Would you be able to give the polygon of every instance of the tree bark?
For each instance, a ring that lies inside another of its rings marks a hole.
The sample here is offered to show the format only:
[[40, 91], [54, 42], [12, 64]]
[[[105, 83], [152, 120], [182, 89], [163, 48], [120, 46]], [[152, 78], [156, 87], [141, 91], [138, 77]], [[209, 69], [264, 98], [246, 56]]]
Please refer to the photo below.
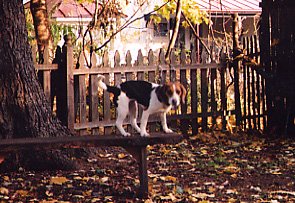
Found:
[[[54, 118], [50, 108], [47, 104], [46, 98], [38, 81], [35, 73], [31, 48], [28, 42], [28, 37], [26, 27], [23, 3], [17, 0], [8, 1], [4, 0], [0, 0], [0, 87], [0, 139], [30, 137], [36, 137], [67, 136], [71, 135], [69, 131], [66, 127], [61, 125], [60, 121]], [[59, 153], [52, 152], [46, 155], [50, 156], [49, 154], [57, 156]], [[37, 156], [43, 157], [39, 151]], [[36, 156], [31, 156], [35, 158]]]

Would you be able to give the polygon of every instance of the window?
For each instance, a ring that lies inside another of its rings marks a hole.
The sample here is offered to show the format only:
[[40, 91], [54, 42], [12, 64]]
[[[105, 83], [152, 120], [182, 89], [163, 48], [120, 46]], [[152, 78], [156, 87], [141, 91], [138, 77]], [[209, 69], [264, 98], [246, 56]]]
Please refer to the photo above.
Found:
[[162, 23], [154, 24], [154, 36], [164, 37], [168, 36], [168, 23], [166, 22], [160, 22]]

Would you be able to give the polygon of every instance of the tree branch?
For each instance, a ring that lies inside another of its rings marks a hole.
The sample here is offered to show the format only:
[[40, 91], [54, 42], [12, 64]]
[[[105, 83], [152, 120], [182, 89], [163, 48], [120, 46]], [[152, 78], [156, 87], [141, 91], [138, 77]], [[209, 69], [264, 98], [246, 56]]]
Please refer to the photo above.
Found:
[[[171, 1], [168, 1], [157, 9], [150, 12], [140, 17], [133, 19], [135, 20], [130, 21], [135, 15], [137, 12], [134, 13], [134, 16], [133, 14], [127, 22], [126, 20], [126, 23], [120, 28], [110, 36], [108, 40], [107, 40], [99, 47], [94, 50], [97, 51], [98, 51], [107, 45], [116, 35], [131, 24], [138, 20], [142, 19], [143, 18], [147, 15], [149, 15], [159, 10]], [[146, 1], [140, 6], [141, 7]]]

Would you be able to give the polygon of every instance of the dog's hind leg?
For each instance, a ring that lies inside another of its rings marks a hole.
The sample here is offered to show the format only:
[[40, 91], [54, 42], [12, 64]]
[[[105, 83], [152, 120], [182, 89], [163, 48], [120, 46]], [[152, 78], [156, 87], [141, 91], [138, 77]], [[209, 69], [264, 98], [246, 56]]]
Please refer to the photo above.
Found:
[[128, 107], [129, 102], [127, 98], [125, 97], [127, 96], [123, 97], [120, 96], [118, 102], [117, 113], [116, 126], [120, 132], [123, 136], [130, 136], [130, 133], [126, 132], [124, 128], [123, 129], [123, 124], [124, 120], [127, 116], [129, 112], [129, 105]]
[[129, 106], [130, 122], [132, 127], [139, 133], [141, 132], [141, 131], [138, 125], [137, 124], [138, 107], [138, 105], [136, 101], [130, 101]]

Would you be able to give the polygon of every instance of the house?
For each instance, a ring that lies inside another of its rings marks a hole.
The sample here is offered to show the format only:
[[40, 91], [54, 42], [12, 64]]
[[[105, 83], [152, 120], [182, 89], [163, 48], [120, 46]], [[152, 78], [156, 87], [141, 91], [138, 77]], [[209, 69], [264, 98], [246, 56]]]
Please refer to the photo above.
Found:
[[[155, 5], [161, 5], [162, 0], [155, 0], [147, 1], [142, 5], [143, 0], [132, 0], [124, 1], [120, 0], [120, 5], [122, 9], [117, 14], [121, 13], [125, 14], [124, 18], [116, 18], [116, 25], [122, 25], [130, 19], [138, 19], [123, 30], [112, 40], [109, 46], [110, 52], [110, 58], [112, 58], [115, 50], [117, 50], [124, 55], [129, 49], [134, 60], [136, 57], [140, 48], [145, 56], [150, 49], [157, 52], [161, 48], [167, 48], [172, 31], [172, 26], [173, 20], [168, 21], [164, 19], [158, 25], [148, 21], [145, 15], [154, 10]], [[219, 41], [222, 44], [224, 40], [224, 28], [227, 33], [231, 33], [232, 27], [231, 13], [239, 13], [241, 19], [244, 35], [248, 35], [257, 34], [259, 16], [261, 9], [259, 6], [260, 0], [198, 0], [197, 3], [201, 11], [207, 11], [213, 29], [214, 39]], [[87, 24], [91, 21], [95, 7], [94, 3], [78, 3], [74, 0], [46, 0], [48, 10], [52, 12], [51, 17], [53, 21], [60, 25], [68, 25], [76, 28], [76, 34], [78, 37], [82, 26], [85, 31]], [[191, 49], [196, 47], [198, 43], [193, 35], [191, 29], [180, 27], [179, 36], [177, 40], [176, 47]], [[197, 31], [200, 37], [206, 42], [208, 46], [211, 46], [209, 26], [204, 23], [197, 26]], [[98, 46], [102, 43], [100, 39], [101, 33], [97, 32], [95, 35], [95, 40]]]
[[[234, 13], [238, 13], [241, 19], [241, 25], [243, 29], [243, 35], [246, 36], [257, 34], [259, 26], [258, 22], [260, 18], [261, 9], [259, 6], [260, 0], [197, 0], [196, 2], [201, 11], [206, 11], [210, 19], [215, 40], [221, 41], [220, 44], [224, 43], [224, 28], [229, 36], [232, 32], [232, 22], [231, 15]], [[122, 32], [121, 38], [121, 42], [123, 42], [123, 51], [129, 50], [136, 50], [140, 48], [144, 50], [145, 54], [150, 49], [156, 51], [162, 48], [167, 48], [168, 43], [171, 36], [173, 24], [173, 20], [168, 21], [162, 18], [162, 22], [156, 25], [152, 23], [147, 25], [147, 21], [143, 18], [131, 27]], [[196, 46], [197, 41], [193, 35], [191, 29], [185, 28], [181, 26], [176, 44], [176, 47], [183, 48], [190, 50]], [[207, 40], [213, 37], [209, 34], [209, 26], [204, 23], [197, 26], [197, 30], [198, 34], [209, 47], [213, 43]], [[155, 5], [161, 5], [161, 1], [157, 1], [150, 1], [146, 7], [142, 8], [143, 12], [141, 13], [147, 13], [153, 10]], [[137, 9], [133, 8], [134, 12]], [[133, 5], [136, 4], [135, 0]], [[124, 12], [127, 13], [133, 13], [131, 12]]]

